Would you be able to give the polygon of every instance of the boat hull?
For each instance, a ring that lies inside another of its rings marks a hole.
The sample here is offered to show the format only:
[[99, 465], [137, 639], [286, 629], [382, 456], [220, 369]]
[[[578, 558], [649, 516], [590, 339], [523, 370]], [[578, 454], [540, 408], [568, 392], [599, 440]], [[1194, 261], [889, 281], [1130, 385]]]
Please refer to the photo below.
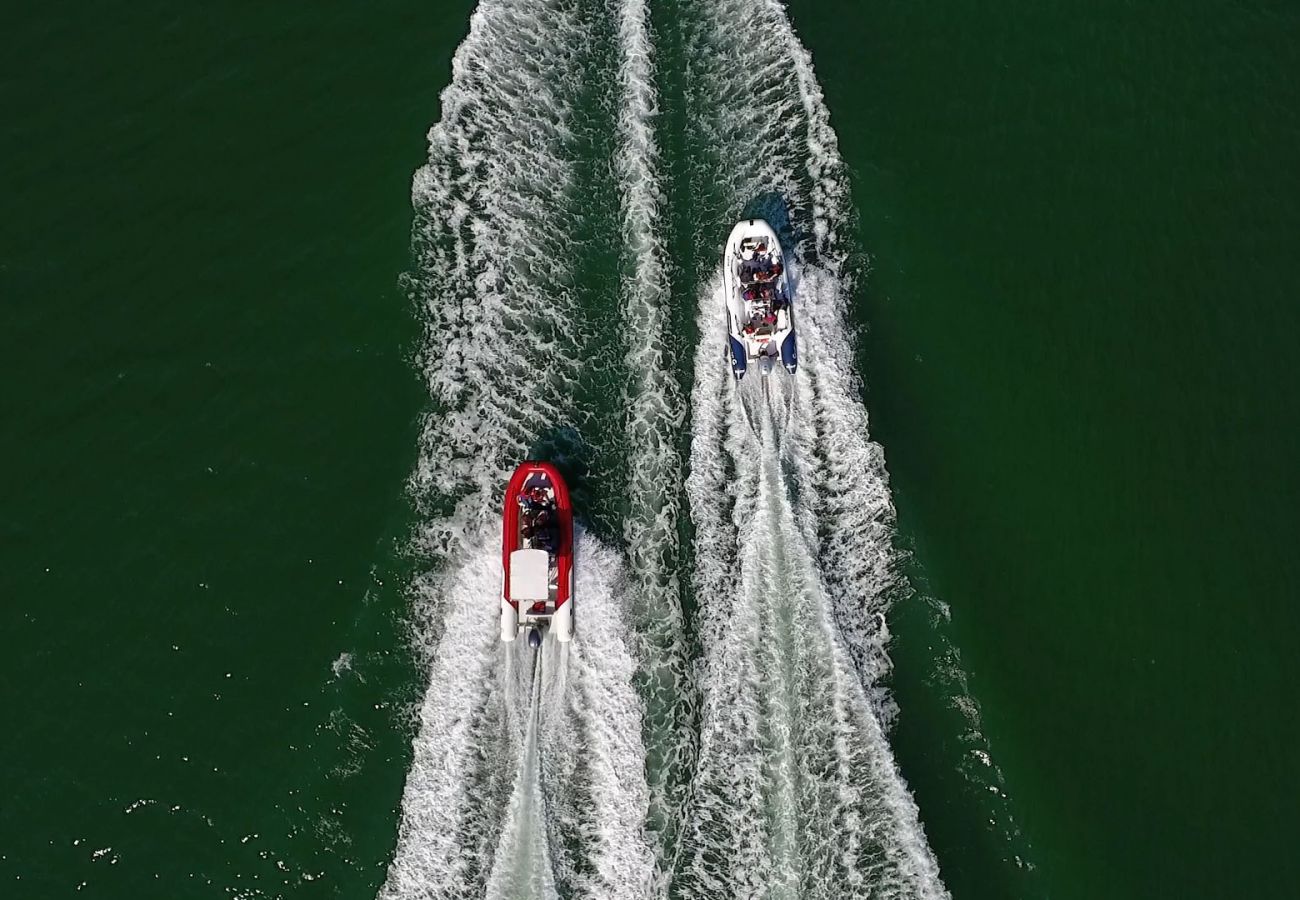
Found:
[[775, 231], [763, 219], [747, 219], [735, 224], [724, 249], [722, 285], [725, 300], [724, 315], [728, 338], [727, 352], [734, 377], [738, 380], [755, 367], [765, 376], [778, 367], [793, 375], [798, 369], [798, 358], [791, 285], [785, 255]]
[[514, 641], [520, 633], [534, 628], [552, 633], [559, 642], [568, 642], [573, 636], [574, 533], [571, 501], [567, 486], [555, 467], [547, 462], [529, 461], [518, 465], [507, 486], [502, 521], [502, 584], [500, 618], [501, 641]]

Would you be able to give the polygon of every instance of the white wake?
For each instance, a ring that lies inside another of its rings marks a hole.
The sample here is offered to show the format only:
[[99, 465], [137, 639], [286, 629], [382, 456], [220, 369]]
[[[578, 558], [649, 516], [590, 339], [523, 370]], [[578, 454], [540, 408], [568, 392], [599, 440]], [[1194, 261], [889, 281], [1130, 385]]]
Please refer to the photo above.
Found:
[[688, 676], [678, 570], [681, 563], [679, 540], [681, 465], [678, 437], [685, 407], [672, 372], [681, 361], [670, 358], [664, 336], [670, 332], [665, 306], [672, 299], [665, 276], [668, 266], [659, 213], [663, 198], [659, 180], [659, 158], [654, 127], [659, 110], [655, 87], [648, 5], [642, 0], [621, 0], [617, 13], [619, 76], [618, 145], [615, 162], [625, 243], [620, 307], [627, 341], [624, 393], [629, 477], [624, 533], [636, 598], [634, 606], [641, 661], [638, 683], [647, 706], [645, 729], [652, 793], [651, 824], [664, 845], [673, 845], [681, 813], [682, 792], [693, 755], [693, 686]]
[[413, 588], [415, 632], [429, 675], [403, 798], [397, 845], [381, 898], [547, 897], [640, 898], [652, 896], [656, 859], [645, 828], [650, 802], [641, 732], [644, 710], [634, 682], [629, 583], [620, 556], [584, 532], [576, 538], [575, 643], [565, 648], [548, 638], [536, 654], [522, 641], [500, 644], [497, 628], [501, 583], [499, 520], [502, 488], [510, 472], [548, 432], [580, 421], [576, 386], [598, 348], [581, 324], [580, 243], [592, 211], [580, 177], [591, 138], [580, 123], [581, 105], [600, 62], [598, 2], [485, 0], [473, 15], [468, 36], [455, 53], [452, 82], [442, 94], [442, 118], [429, 133], [429, 163], [416, 174], [413, 185], [415, 265], [408, 286], [422, 309], [426, 332], [421, 362], [434, 404], [422, 431], [420, 461], [410, 486], [424, 516], [416, 548], [429, 556], [430, 570]]
[[[812, 429], [805, 378], [753, 378], [735, 385], [716, 351], [722, 338], [717, 293], [707, 292], [701, 303], [694, 436], [688, 493], [697, 530], [697, 592], [705, 669], [701, 677], [704, 700], [701, 750], [690, 818], [674, 891], [685, 897], [710, 898], [728, 890], [775, 898], [944, 896], [937, 868], [921, 831], [917, 809], [896, 770], [880, 721], [849, 650], [858, 633], [845, 633], [838, 621], [852, 614], [862, 618], [860, 633], [878, 631], [865, 594], [836, 598], [829, 594], [806, 510], [818, 506], [818, 486], [806, 479], [819, 466], [820, 440]], [[878, 474], [863, 468], [854, 477], [870, 480]], [[817, 346], [809, 340], [802, 358]]]
[[412, 200], [416, 215], [412, 243], [416, 258], [410, 287], [424, 314], [425, 338], [421, 361], [435, 408], [425, 422], [419, 466], [412, 483], [413, 494], [429, 503], [427, 550], [443, 554], [471, 548], [462, 541], [493, 517], [499, 488], [543, 428], [572, 420], [572, 395], [584, 349], [575, 328], [572, 236], [584, 215], [576, 174], [575, 103], [582, 90], [584, 57], [571, 48], [585, 44], [584, 13], [575, 3], [487, 0], [473, 14], [468, 35], [453, 57], [453, 80], [441, 95], [442, 118], [429, 132], [429, 161], [413, 177]]
[[491, 536], [436, 588], [445, 594], [447, 618], [436, 646], [429, 651], [433, 662], [404, 796], [397, 850], [381, 898], [539, 897], [644, 898], [652, 896], [655, 858], [643, 827], [649, 804], [640, 734], [643, 707], [631, 682], [634, 666], [627, 639], [625, 577], [618, 555], [584, 533], [578, 534], [575, 600], [581, 637], [566, 647], [548, 636], [539, 652], [523, 641], [501, 644], [495, 614], [500, 588], [500, 555]]
[[796, 257], [794, 310], [801, 366], [796, 378], [752, 376], [735, 386], [722, 359], [723, 333], [716, 261], [707, 259], [699, 310], [688, 498], [697, 535], [695, 585], [703, 650], [701, 751], [673, 893], [701, 899], [730, 893], [777, 898], [946, 897], [915, 803], [895, 766], [883, 724], [888, 708], [880, 680], [888, 668], [883, 614], [894, 579], [893, 512], [881, 449], [870, 441], [845, 315], [854, 290], [847, 240], [853, 224], [847, 177], [811, 63], [778, 1], [688, 3], [686, 42], [700, 60], [687, 96], [697, 131], [714, 136], [704, 162], [723, 189], [727, 219], [701, 222], [700, 244], [713, 247], [742, 213], [772, 218]]
[[[438, 565], [415, 589], [430, 678], [405, 791], [397, 850], [381, 897], [638, 897], [686, 897], [937, 897], [945, 894], [911, 797], [896, 771], [883, 729], [884, 596], [894, 577], [890, 535], [893, 515], [880, 449], [869, 440], [844, 319], [853, 284], [840, 234], [851, 224], [846, 177], [809, 59], [776, 0], [683, 2], [692, 64], [688, 103], [697, 130], [715, 135], [712, 176], [727, 191], [731, 217], [758, 195], [775, 194], [787, 203], [798, 279], [795, 310], [803, 365], [796, 379], [732, 385], [722, 361], [720, 297], [701, 296], [687, 496], [695, 530], [693, 589], [700, 614], [699, 711], [688, 667], [679, 594], [682, 462], [678, 436], [686, 410], [662, 336], [668, 328], [654, 57], [646, 2], [484, 0], [456, 57], [441, 120], [430, 132], [430, 159], [414, 182], [416, 272], [409, 285], [426, 312], [424, 369], [433, 401], [412, 486], [426, 517], [419, 545]], [[608, 57], [617, 70], [605, 98], [614, 114], [612, 176], [616, 183], [626, 492], [623, 522], [628, 564], [588, 534], [579, 539], [574, 644], [501, 645], [495, 632], [501, 561], [494, 533], [502, 483], [546, 429], [582, 419], [577, 404], [598, 347], [581, 300], [582, 235], [595, 215], [581, 168], [592, 78]], [[731, 222], [716, 222], [696, 243], [712, 246]]]

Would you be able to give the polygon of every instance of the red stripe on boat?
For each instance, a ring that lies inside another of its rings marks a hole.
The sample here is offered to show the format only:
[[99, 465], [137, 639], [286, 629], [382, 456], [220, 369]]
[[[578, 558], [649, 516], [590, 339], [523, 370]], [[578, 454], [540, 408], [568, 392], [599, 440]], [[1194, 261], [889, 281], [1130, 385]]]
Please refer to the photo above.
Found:
[[[555, 494], [555, 512], [558, 530], [558, 545], [555, 553], [557, 570], [556, 609], [569, 600], [570, 578], [573, 562], [573, 515], [568, 488], [555, 466], [546, 462], [529, 461], [520, 464], [512, 476], [506, 490], [503, 520], [503, 565], [506, 585], [510, 584], [510, 554], [521, 547], [518, 539], [520, 508], [518, 498], [525, 484], [532, 475], [540, 473], [550, 482]], [[507, 597], [511, 605], [518, 609], [518, 601]]]

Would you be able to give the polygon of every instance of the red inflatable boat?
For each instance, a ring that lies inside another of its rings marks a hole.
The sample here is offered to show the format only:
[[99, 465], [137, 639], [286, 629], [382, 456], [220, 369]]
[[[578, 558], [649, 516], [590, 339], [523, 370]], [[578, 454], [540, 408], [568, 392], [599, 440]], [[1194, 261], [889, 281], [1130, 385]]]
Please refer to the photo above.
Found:
[[501, 611], [501, 640], [513, 642], [521, 630], [528, 629], [530, 646], [540, 646], [543, 630], [549, 628], [560, 643], [571, 640], [573, 633], [573, 594], [574, 536], [572, 510], [568, 489], [556, 468], [550, 463], [529, 461], [518, 466], [507, 487], [503, 515], [503, 581]]

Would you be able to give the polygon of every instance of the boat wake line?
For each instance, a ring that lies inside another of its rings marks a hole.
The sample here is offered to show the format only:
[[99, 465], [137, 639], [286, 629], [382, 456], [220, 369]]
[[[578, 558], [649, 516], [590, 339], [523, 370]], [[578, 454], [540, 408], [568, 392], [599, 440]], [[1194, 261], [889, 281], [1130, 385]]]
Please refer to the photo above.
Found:
[[[886, 685], [890, 669], [886, 615], [894, 598], [926, 602], [900, 574], [904, 557], [895, 547], [895, 517], [882, 448], [871, 440], [856, 364], [856, 347], [848, 316], [865, 263], [850, 237], [857, 228], [849, 177], [809, 51], [801, 44], [782, 0], [669, 0], [677, 5], [672, 18], [695, 64], [683, 94], [692, 131], [709, 136], [695, 151], [696, 187], [712, 198], [712, 208], [697, 219], [695, 244], [724, 232], [738, 217], [758, 215], [772, 222], [802, 268], [793, 304], [800, 342], [797, 413], [779, 433], [790, 443], [790, 494], [796, 521], [817, 568], [838, 632], [881, 727], [887, 727], [897, 711]], [[979, 726], [979, 706], [969, 690], [957, 650], [938, 623], [930, 638], [945, 648], [932, 675], [963, 720], [955, 742], [963, 748], [955, 762], [975, 796], [1002, 799], [988, 807], [989, 822], [1017, 867], [1033, 868], [1021, 858], [1024, 842], [1013, 820], [1002, 777]], [[934, 862], [909, 796], [893, 829], [899, 842], [914, 847], [918, 857]], [[723, 341], [714, 317], [721, 301], [713, 301], [713, 309], [699, 320], [702, 333]], [[717, 370], [712, 342], [706, 355], [697, 355], [696, 375]], [[696, 397], [691, 429], [701, 435], [702, 403]], [[702, 271], [713, 272], [717, 259], [711, 254], [697, 261]], [[893, 788], [902, 798], [908, 789], [896, 774]], [[943, 890], [936, 874], [929, 882], [931, 891]], [[882, 740], [880, 759], [893, 755]]]
[[581, 640], [565, 646], [548, 637], [536, 653], [523, 642], [501, 644], [493, 618], [482, 615], [500, 591], [499, 547], [485, 534], [483, 550], [446, 578], [442, 587], [450, 601], [445, 627], [434, 651], [429, 687], [420, 715], [419, 734], [405, 791], [398, 849], [380, 898], [524, 898], [547, 897], [640, 898], [651, 896], [655, 858], [643, 828], [650, 797], [643, 776], [645, 761], [639, 738], [643, 709], [632, 683], [634, 665], [625, 630], [624, 571], [618, 554], [580, 532], [576, 552], [582, 561], [574, 591], [581, 606]]
[[411, 589], [416, 649], [430, 678], [418, 716], [395, 850], [381, 898], [581, 897], [641, 899], [653, 895], [657, 859], [645, 825], [650, 805], [642, 732], [645, 710], [634, 680], [639, 662], [629, 624], [635, 589], [620, 554], [581, 529], [576, 536], [575, 603], [577, 642], [562, 648], [549, 635], [536, 655], [523, 641], [502, 645], [491, 611], [501, 605], [500, 500], [508, 474], [549, 434], [583, 424], [587, 442], [609, 442], [612, 429], [583, 398], [608, 390], [600, 378], [621, 366], [619, 348], [591, 306], [590, 269], [601, 264], [595, 246], [617, 214], [605, 148], [613, 127], [589, 118], [612, 66], [614, 25], [600, 0], [523, 0], [484, 0], [471, 18], [469, 33], [455, 54], [439, 120], [429, 133], [429, 160], [412, 181], [414, 265], [406, 284], [422, 315], [426, 338], [419, 358], [432, 400], [409, 490], [422, 516], [414, 549], [429, 565]]
[[[666, 862], [677, 839], [684, 788], [695, 753], [694, 716], [695, 688], [690, 678], [681, 597], [679, 540], [681, 457], [676, 440], [685, 414], [681, 394], [671, 370], [681, 363], [670, 356], [672, 344], [657, 338], [669, 331], [660, 274], [666, 258], [660, 213], [659, 154], [654, 129], [659, 104], [654, 81], [648, 4], [643, 0], [622, 0], [617, 11], [618, 121], [615, 161], [624, 249], [620, 286], [621, 316], [627, 338], [623, 400], [629, 456], [627, 493], [629, 501], [623, 527], [635, 599], [632, 611], [638, 643], [638, 687], [647, 707], [644, 729], [652, 801], [649, 822]], [[661, 864], [659, 875], [661, 891], [668, 875]]]
[[[945, 896], [936, 864], [920, 829], [918, 811], [896, 770], [875, 706], [864, 687], [840, 621], [846, 614], [868, 617], [863, 597], [832, 598], [826, 587], [816, 547], [817, 524], [811, 510], [823, 506], [813, 475], [820, 464], [810, 382], [778, 375], [734, 383], [718, 360], [719, 295], [712, 289], [701, 298], [691, 473], [687, 488], [697, 532], [696, 589], [704, 663], [701, 750], [685, 834], [674, 881], [674, 895], [703, 898], [732, 894], [793, 898]], [[875, 632], [880, 625], [872, 620], [860, 630]]]

